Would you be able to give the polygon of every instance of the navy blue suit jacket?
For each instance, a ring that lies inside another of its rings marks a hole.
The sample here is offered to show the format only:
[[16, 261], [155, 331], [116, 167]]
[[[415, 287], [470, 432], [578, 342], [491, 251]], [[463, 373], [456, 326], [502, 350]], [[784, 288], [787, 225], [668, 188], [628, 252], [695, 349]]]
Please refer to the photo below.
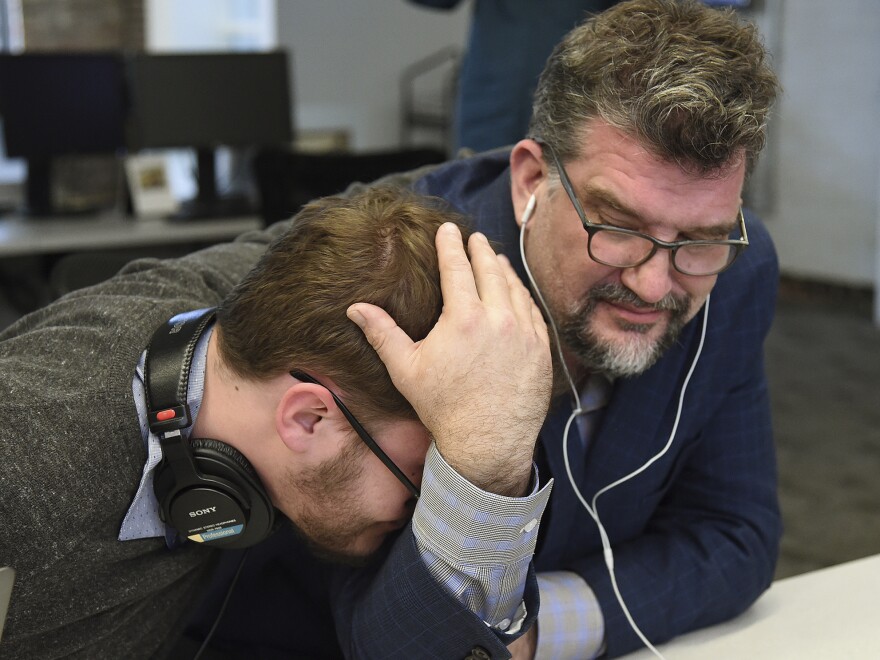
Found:
[[[710, 297], [707, 332], [702, 353], [688, 385], [674, 443], [665, 455], [642, 474], [599, 497], [598, 511], [614, 549], [616, 577], [625, 601], [639, 627], [653, 642], [661, 642], [686, 631], [723, 621], [745, 610], [772, 581], [781, 533], [775, 457], [762, 346], [773, 317], [778, 279], [778, 262], [767, 230], [754, 216], [745, 214], [751, 245], [731, 268], [720, 275]], [[575, 437], [568, 442], [576, 480], [587, 501], [600, 489], [637, 469], [663, 448], [671, 433], [684, 380], [694, 360], [706, 307], [682, 331], [679, 341], [645, 374], [615, 381], [609, 405], [585, 455]], [[563, 467], [562, 435], [571, 407], [570, 397], [557, 401], [540, 434], [555, 483], [534, 565], [540, 571], [569, 570], [580, 574], [595, 592], [604, 614], [608, 656], [619, 655], [641, 646], [617, 602], [603, 558], [597, 526], [577, 500]], [[473, 219], [476, 227], [500, 245], [523, 278], [516, 225], [511, 200], [507, 149], [449, 163], [418, 179], [412, 187], [419, 192], [440, 197]]]

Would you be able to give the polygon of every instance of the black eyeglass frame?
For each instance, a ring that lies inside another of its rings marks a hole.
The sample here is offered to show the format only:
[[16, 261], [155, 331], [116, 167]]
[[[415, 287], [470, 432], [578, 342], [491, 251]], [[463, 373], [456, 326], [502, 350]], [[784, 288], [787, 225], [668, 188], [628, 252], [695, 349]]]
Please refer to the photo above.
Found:
[[[560, 180], [588, 236], [588, 251], [590, 258], [598, 263], [616, 268], [633, 268], [641, 265], [652, 259], [658, 249], [666, 249], [671, 251], [671, 262], [675, 270], [685, 275], [698, 277], [717, 275], [730, 267], [749, 244], [748, 235], [741, 206], [738, 215], [741, 234], [740, 239], [708, 240], [689, 240], [670, 242], [663, 241], [647, 234], [633, 230], [594, 223], [589, 221], [575, 193], [571, 182], [561, 161], [552, 147], [541, 139], [533, 138], [543, 148], [549, 151], [559, 174]], [[650, 252], [643, 258], [635, 263], [626, 266], [610, 263], [597, 258], [593, 253], [592, 246], [593, 237], [602, 230], [618, 234], [632, 236], [648, 240], [653, 246]], [[726, 245], [735, 248], [723, 267], [707, 273], [692, 273], [679, 267], [676, 261], [676, 254], [680, 248], [693, 245], [702, 245], [715, 246]]]
[[356, 433], [373, 453], [395, 476], [412, 494], [416, 498], [420, 498], [420, 490], [403, 472], [381, 448], [336, 394], [328, 387], [310, 375], [298, 370], [292, 370], [289, 374], [298, 380], [318, 385], [328, 390], [334, 401]]

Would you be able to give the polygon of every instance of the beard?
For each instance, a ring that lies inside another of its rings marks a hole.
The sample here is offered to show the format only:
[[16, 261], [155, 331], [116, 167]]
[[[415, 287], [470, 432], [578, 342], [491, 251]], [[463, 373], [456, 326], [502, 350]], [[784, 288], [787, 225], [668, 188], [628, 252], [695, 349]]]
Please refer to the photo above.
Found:
[[362, 548], [362, 536], [374, 525], [374, 521], [364, 514], [360, 506], [362, 500], [355, 486], [363, 471], [363, 462], [361, 458], [368, 448], [358, 439], [353, 439], [338, 455], [302, 475], [290, 476], [287, 492], [293, 493], [291, 510], [296, 511], [297, 516], [287, 515], [294, 529], [316, 558], [335, 563], [358, 567], [367, 564], [378, 547]]
[[[677, 339], [683, 327], [689, 319], [689, 311], [693, 300], [691, 296], [667, 294], [659, 303], [651, 304], [645, 302], [623, 285], [610, 283], [593, 287], [568, 313], [558, 314], [560, 339], [564, 346], [576, 356], [582, 365], [592, 373], [599, 373], [611, 378], [636, 376], [650, 368]], [[626, 305], [646, 310], [667, 311], [664, 331], [659, 337], [650, 337], [650, 332], [657, 324], [619, 323], [617, 327], [624, 332], [616, 339], [601, 336], [594, 323], [594, 313], [600, 302]]]

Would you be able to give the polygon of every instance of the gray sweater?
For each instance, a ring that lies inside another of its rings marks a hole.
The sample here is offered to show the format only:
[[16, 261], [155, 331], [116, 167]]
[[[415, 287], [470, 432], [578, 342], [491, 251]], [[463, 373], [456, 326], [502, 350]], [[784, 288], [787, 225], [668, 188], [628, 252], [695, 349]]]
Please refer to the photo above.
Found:
[[232, 243], [216, 246], [174, 261], [143, 260], [132, 263], [109, 281], [74, 293], [24, 318], [0, 334], [0, 563], [15, 568], [17, 577], [0, 652], [0, 658], [135, 658], [152, 656], [171, 640], [196, 598], [212, 564], [215, 551], [192, 544], [170, 552], [161, 538], [118, 542], [119, 527], [136, 490], [146, 457], [132, 394], [133, 370], [155, 327], [178, 312], [216, 305], [256, 262], [269, 240], [287, 226], [278, 224], [263, 232], [251, 232]]

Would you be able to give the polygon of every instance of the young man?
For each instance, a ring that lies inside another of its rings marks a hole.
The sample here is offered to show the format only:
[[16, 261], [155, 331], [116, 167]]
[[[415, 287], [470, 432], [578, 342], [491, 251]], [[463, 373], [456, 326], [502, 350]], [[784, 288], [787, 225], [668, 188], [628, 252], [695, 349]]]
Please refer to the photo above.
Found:
[[[309, 205], [286, 232], [282, 226], [174, 261], [137, 261], [103, 284], [73, 293], [23, 319], [0, 335], [3, 432], [0, 438], [1, 556], [17, 572], [0, 657], [160, 657], [173, 647], [185, 618], [201, 597], [220, 548], [258, 547], [272, 532], [277, 509], [298, 530], [289, 552], [298, 552], [302, 572], [317, 574], [325, 570], [314, 553], [363, 565], [395, 534], [398, 541], [370, 568], [347, 572], [313, 600], [315, 612], [332, 603], [321, 625], [332, 630], [331, 615], [350, 638], [349, 655], [392, 655], [415, 637], [462, 656], [473, 648], [502, 648], [530, 625], [537, 611], [534, 581], [525, 583], [538, 528], [501, 532], [490, 539], [517, 557], [511, 587], [502, 596], [518, 620], [497, 630], [487, 627], [484, 614], [449, 596], [442, 581], [466, 558], [445, 539], [455, 524], [443, 525], [449, 501], [466, 499], [483, 527], [493, 530], [480, 507], [503, 513], [508, 505], [538, 521], [549, 493], [532, 485], [532, 449], [549, 402], [551, 379], [549, 340], [543, 319], [507, 262], [497, 257], [482, 234], [472, 234], [465, 249], [454, 215], [413, 195], [376, 189], [346, 200], [332, 198]], [[410, 402], [399, 393], [357, 325], [380, 307], [397, 318], [401, 359], [427, 376], [404, 385]], [[285, 629], [291, 637], [310, 637], [310, 619], [287, 619]], [[485, 416], [481, 396], [487, 386], [493, 407], [507, 422]], [[408, 526], [414, 508], [422, 512], [418, 531]], [[393, 628], [408, 616], [405, 636]]]
[[556, 371], [560, 393], [541, 432], [539, 457], [556, 481], [535, 558], [542, 605], [536, 628], [512, 647], [518, 657], [579, 658], [627, 653], [647, 642], [659, 643], [686, 631], [728, 619], [745, 610], [772, 581], [781, 529], [776, 490], [776, 468], [762, 346], [774, 313], [778, 266], [770, 238], [758, 219], [741, 209], [743, 184], [764, 144], [767, 117], [778, 86], [755, 28], [741, 23], [733, 11], [718, 11], [693, 1], [633, 0], [621, 3], [572, 30], [550, 56], [536, 91], [529, 137], [504, 150], [446, 164], [428, 174], [398, 178], [398, 183], [447, 200], [501, 246], [525, 282], [527, 265], [559, 333], [562, 356]]

